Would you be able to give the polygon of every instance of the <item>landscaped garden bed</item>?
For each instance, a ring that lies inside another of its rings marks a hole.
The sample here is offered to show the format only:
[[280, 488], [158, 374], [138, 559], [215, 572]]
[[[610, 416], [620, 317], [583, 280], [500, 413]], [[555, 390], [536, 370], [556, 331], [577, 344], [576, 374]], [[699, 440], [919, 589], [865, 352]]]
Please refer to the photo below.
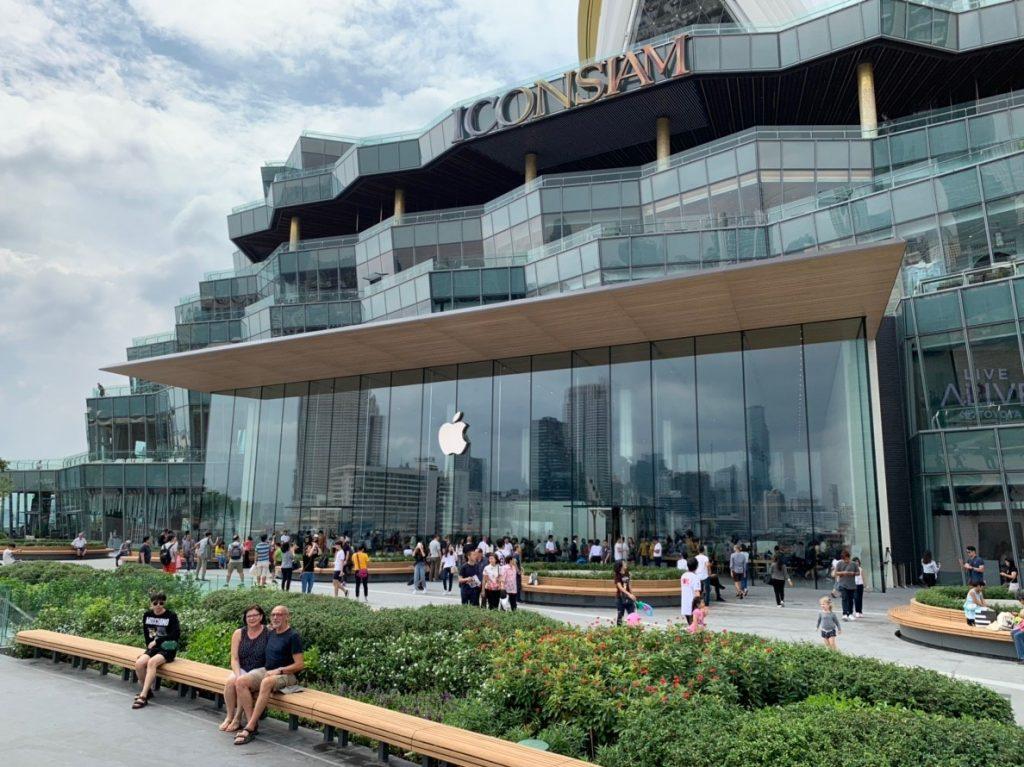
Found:
[[942, 766], [973, 763], [1016, 763], [1024, 749], [1024, 731], [1014, 725], [1010, 704], [992, 690], [935, 673], [832, 652], [816, 646], [770, 641], [747, 635], [713, 632], [691, 635], [682, 628], [569, 627], [524, 609], [514, 614], [484, 612], [472, 607], [440, 606], [375, 611], [355, 601], [271, 590], [233, 589], [203, 595], [190, 583], [135, 564], [107, 572], [59, 563], [28, 563], [0, 569], [0, 585], [9, 586], [16, 604], [38, 616], [34, 627], [139, 645], [139, 620], [151, 588], [165, 590], [183, 625], [182, 656], [227, 666], [229, 638], [248, 604], [287, 604], [307, 647], [303, 684], [512, 740], [539, 737], [558, 752], [591, 759], [607, 767], [646, 765], [740, 767], [825, 764]]

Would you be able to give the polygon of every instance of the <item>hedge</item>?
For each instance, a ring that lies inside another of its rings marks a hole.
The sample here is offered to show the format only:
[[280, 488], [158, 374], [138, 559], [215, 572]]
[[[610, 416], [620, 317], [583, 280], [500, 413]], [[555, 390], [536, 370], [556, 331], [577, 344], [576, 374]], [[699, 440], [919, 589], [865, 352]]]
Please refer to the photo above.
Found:
[[[915, 599], [919, 602], [926, 605], [961, 611], [969, 588], [965, 586], [937, 586], [931, 588], [921, 589], [916, 592]], [[1010, 593], [1005, 587], [999, 586], [985, 587], [984, 594], [987, 601], [996, 600], [1016, 600], [1016, 595]], [[1021, 605], [1017, 603], [1013, 605], [990, 605], [991, 609], [997, 613], [1004, 612], [1017, 612], [1021, 610]]]
[[[604, 579], [611, 580], [613, 576], [613, 566], [604, 564], [581, 564], [561, 562], [552, 563], [546, 562], [528, 562], [523, 565], [524, 573], [536, 573], [542, 576], [588, 579]], [[635, 580], [678, 580], [680, 574], [673, 561], [666, 566], [660, 568], [656, 567], [630, 566], [630, 575]]]

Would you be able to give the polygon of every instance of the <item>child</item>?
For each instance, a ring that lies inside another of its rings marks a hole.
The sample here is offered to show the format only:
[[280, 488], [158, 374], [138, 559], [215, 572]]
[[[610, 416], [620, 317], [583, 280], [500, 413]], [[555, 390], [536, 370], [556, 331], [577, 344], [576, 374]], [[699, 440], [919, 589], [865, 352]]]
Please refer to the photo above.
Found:
[[833, 603], [830, 597], [826, 596], [821, 598], [819, 602], [821, 610], [817, 619], [817, 627], [820, 631], [822, 639], [827, 647], [832, 650], [837, 650], [837, 636], [841, 631], [840, 623], [833, 611]]
[[696, 633], [706, 629], [706, 620], [707, 610], [704, 604], [702, 595], [698, 594], [693, 599], [692, 622], [688, 627], [689, 633]]
[[967, 625], [972, 627], [976, 625], [977, 610], [988, 607], [983, 595], [983, 586], [979, 583], [975, 583], [971, 588], [967, 594], [963, 607]]

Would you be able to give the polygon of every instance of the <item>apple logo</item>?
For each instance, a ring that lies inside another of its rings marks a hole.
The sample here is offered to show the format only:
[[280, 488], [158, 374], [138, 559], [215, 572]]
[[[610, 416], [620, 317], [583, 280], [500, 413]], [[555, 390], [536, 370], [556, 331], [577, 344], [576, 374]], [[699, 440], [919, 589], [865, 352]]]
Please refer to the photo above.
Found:
[[440, 428], [438, 434], [438, 441], [442, 451], [446, 455], [460, 455], [464, 453], [469, 443], [465, 435], [468, 424], [462, 421], [463, 413], [460, 411], [455, 413], [451, 421], [443, 424]]

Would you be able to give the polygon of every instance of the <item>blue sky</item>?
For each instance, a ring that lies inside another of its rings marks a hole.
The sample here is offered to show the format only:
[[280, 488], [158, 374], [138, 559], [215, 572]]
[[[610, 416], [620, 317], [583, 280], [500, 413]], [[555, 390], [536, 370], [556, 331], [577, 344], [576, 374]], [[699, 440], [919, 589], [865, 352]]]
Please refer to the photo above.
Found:
[[84, 399], [95, 382], [118, 383], [97, 368], [122, 359], [132, 337], [173, 329], [173, 307], [179, 296], [194, 292], [203, 272], [231, 267], [231, 248], [224, 218], [231, 207], [260, 196], [259, 164], [285, 158], [300, 131], [307, 129], [355, 136], [415, 129], [459, 100], [575, 62], [576, 1], [567, 0], [362, 1], [272, 3], [183, 0], [35, 3], [0, 0], [0, 152], [0, 456], [7, 458], [57, 457], [85, 450]]

